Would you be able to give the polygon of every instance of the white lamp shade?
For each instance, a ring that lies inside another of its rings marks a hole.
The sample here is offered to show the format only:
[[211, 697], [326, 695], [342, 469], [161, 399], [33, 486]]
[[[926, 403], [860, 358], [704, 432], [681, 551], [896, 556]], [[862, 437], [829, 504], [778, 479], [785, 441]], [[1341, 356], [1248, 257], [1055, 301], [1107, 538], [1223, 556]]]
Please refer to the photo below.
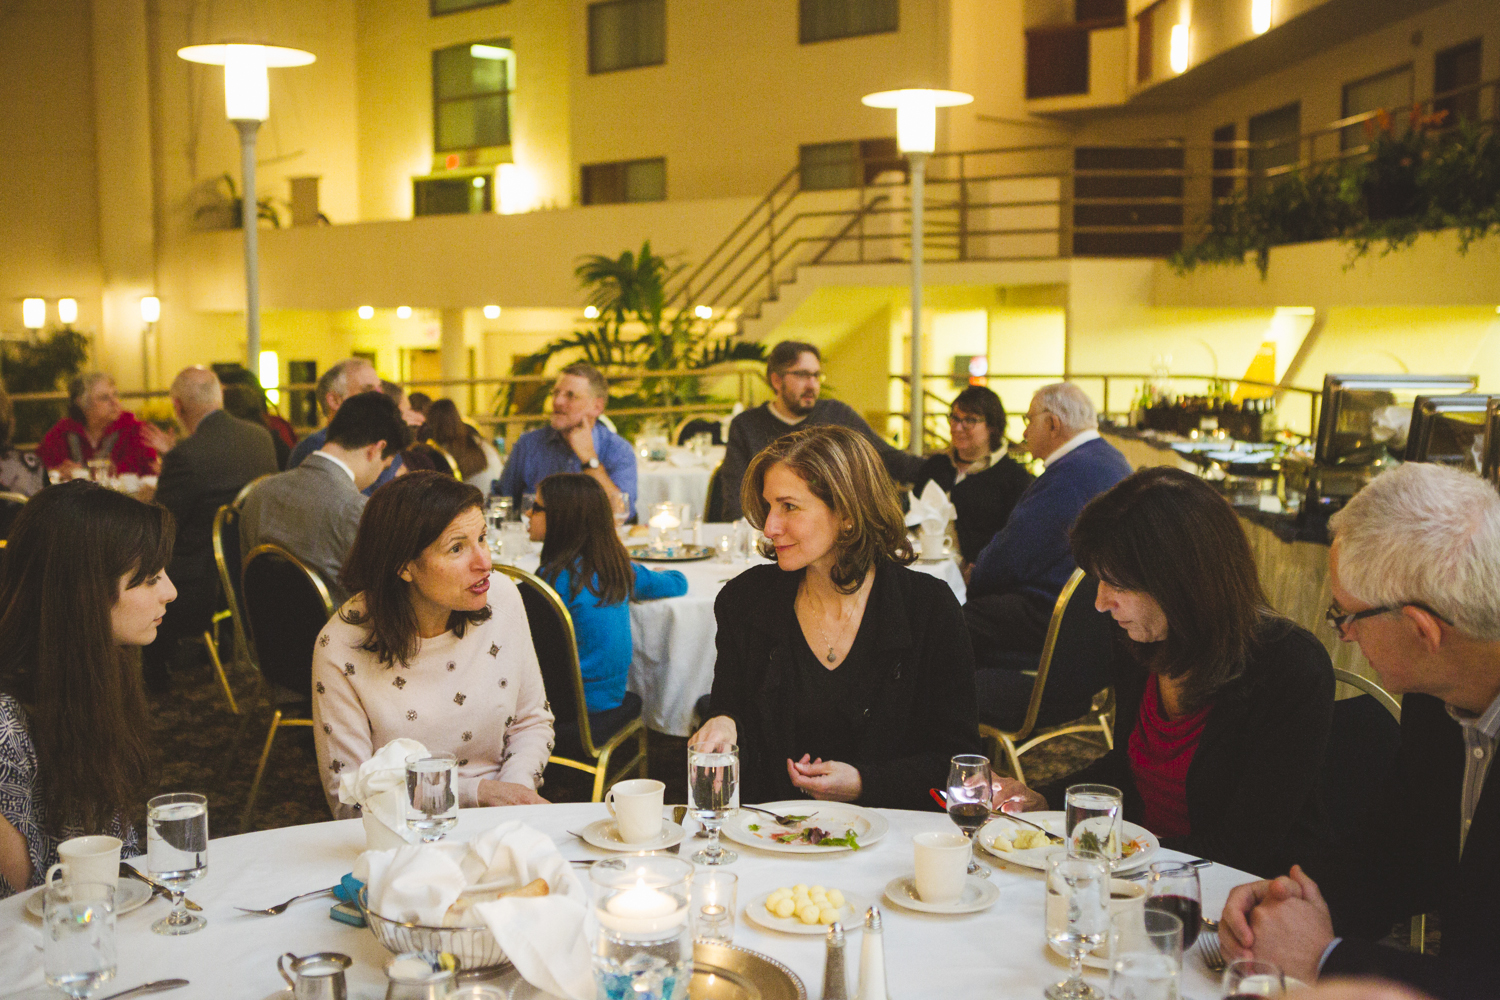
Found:
[[1272, 22], [1272, 0], [1252, 0], [1251, 19], [1253, 33], [1257, 35], [1263, 34], [1270, 29]]
[[231, 120], [267, 120], [269, 112], [267, 68], [307, 65], [315, 61], [314, 54], [299, 49], [255, 44], [227, 43], [189, 46], [178, 50], [178, 56], [190, 62], [225, 66], [226, 115]]
[[897, 109], [897, 134], [898, 146], [903, 153], [931, 153], [935, 150], [936, 108], [964, 105], [973, 102], [972, 95], [955, 91], [910, 88], [876, 93], [865, 96], [861, 101], [865, 106]]
[[140, 299], [140, 309], [142, 320], [147, 323], [156, 323], [160, 317], [160, 299], [152, 295]]
[[374, 314], [373, 306], [366, 305], [358, 307], [358, 315], [361, 320], [369, 320], [373, 318]]
[[22, 303], [23, 311], [23, 325], [29, 329], [39, 329], [45, 325], [46, 311], [46, 301], [41, 298], [25, 298]]
[[78, 304], [76, 299], [70, 298], [63, 298], [58, 300], [58, 320], [65, 325], [70, 325], [77, 321], [78, 313]]
[[1180, 23], [1172, 26], [1169, 41], [1169, 62], [1172, 72], [1180, 74], [1187, 70], [1189, 63], [1189, 55], [1190, 37], [1188, 24]]
[[486, 319], [498, 319], [501, 313], [501, 306], [491, 304], [483, 307], [483, 314]]

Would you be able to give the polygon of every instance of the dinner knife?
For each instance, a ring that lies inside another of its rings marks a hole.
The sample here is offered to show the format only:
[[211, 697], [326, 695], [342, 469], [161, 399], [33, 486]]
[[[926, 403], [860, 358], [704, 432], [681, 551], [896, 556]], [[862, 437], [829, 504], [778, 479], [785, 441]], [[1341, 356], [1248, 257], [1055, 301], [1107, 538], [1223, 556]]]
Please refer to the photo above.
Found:
[[[172, 890], [141, 872], [133, 866], [122, 860], [120, 866], [120, 874], [125, 877], [133, 878], [146, 884], [153, 889], [153, 895], [165, 896], [170, 902], [172, 895]], [[186, 908], [193, 911], [201, 912], [201, 906], [184, 897], [183, 902]]]

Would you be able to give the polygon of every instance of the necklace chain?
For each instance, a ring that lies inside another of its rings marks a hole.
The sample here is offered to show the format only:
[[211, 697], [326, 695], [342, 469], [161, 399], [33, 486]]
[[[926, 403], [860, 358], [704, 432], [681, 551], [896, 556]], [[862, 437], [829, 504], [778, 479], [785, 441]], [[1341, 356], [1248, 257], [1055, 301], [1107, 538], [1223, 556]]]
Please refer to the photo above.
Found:
[[[807, 584], [805, 576], [802, 582], [802, 588], [807, 595], [810, 603], [817, 604], [812, 610], [816, 611], [818, 615], [818, 631], [823, 642], [828, 648], [826, 659], [828, 663], [834, 663], [837, 657], [835, 652], [836, 644], [841, 641], [847, 632], [855, 613], [855, 609], [851, 609], [848, 615], [843, 617], [843, 623], [833, 641], [829, 641], [826, 633], [822, 628], [822, 619], [826, 617], [824, 607], [820, 599], [815, 599], [811, 589]], [[858, 592], [856, 592], [855, 606], [858, 606]]]

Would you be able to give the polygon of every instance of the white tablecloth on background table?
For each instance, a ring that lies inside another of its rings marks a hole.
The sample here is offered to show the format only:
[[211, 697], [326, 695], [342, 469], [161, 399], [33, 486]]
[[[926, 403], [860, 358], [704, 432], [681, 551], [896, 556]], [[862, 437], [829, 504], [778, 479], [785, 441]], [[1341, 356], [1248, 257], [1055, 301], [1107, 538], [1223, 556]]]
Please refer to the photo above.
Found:
[[701, 516], [705, 510], [708, 484], [713, 470], [723, 459], [724, 447], [711, 448], [707, 454], [700, 457], [687, 448], [675, 447], [671, 449], [672, 460], [657, 462], [637, 459], [638, 509], [640, 522], [645, 523], [654, 504], [666, 501], [691, 504], [695, 516]]
[[[167, 913], [168, 904], [160, 899], [118, 919], [118, 976], [100, 995], [156, 979], [183, 977], [192, 985], [165, 995], [174, 1000], [261, 1000], [284, 985], [274, 967], [281, 953], [342, 952], [355, 960], [348, 974], [350, 1000], [382, 1000], [385, 991], [384, 964], [388, 957], [367, 929], [350, 927], [329, 919], [330, 898], [305, 899], [275, 918], [240, 914], [233, 906], [266, 907], [299, 893], [335, 884], [353, 865], [365, 842], [360, 821], [348, 820], [265, 831], [211, 841], [207, 876], [187, 894], [202, 907], [209, 926], [193, 935], [171, 938], [151, 934], [149, 925]], [[848, 896], [879, 905], [883, 914], [888, 991], [897, 1000], [956, 997], [1040, 998], [1044, 986], [1066, 977], [1066, 964], [1047, 949], [1044, 936], [1044, 885], [1038, 872], [1005, 866], [992, 874], [1002, 896], [989, 911], [965, 916], [935, 916], [902, 910], [880, 898], [887, 881], [912, 872], [911, 835], [924, 830], [954, 829], [943, 814], [884, 810], [892, 829], [882, 841], [854, 853], [816, 856], [779, 855], [732, 845], [741, 858], [727, 869], [739, 877], [734, 943], [781, 960], [801, 977], [812, 1000], [821, 995], [824, 944], [821, 936], [795, 936], [764, 930], [744, 920], [744, 906], [765, 891], [801, 882], [839, 888]], [[0, 991], [0, 995], [54, 1000], [58, 995], [43, 985], [40, 921], [23, 913], [24, 894], [0, 902]], [[464, 810], [452, 839], [467, 840], [504, 820], [519, 818], [554, 838], [567, 858], [607, 857], [566, 833], [607, 815], [602, 803]], [[1218, 865], [1202, 871], [1203, 914], [1216, 917], [1230, 888], [1252, 877]], [[1186, 957], [1180, 991], [1185, 1000], [1211, 1000], [1219, 992], [1196, 951]], [[857, 988], [858, 931], [849, 945], [850, 990]], [[1090, 970], [1088, 980], [1103, 988], [1106, 974]], [[704, 841], [688, 839], [689, 853]]]
[[[695, 702], [711, 691], [715, 659], [716, 624], [713, 603], [725, 583], [752, 565], [767, 563], [758, 557], [752, 562], [719, 563], [716, 559], [681, 563], [647, 563], [652, 569], [677, 569], [685, 574], [690, 589], [683, 597], [632, 603], [630, 608], [633, 645], [633, 654], [628, 688], [642, 697], [644, 717], [649, 728], [682, 738], [692, 733], [691, 718]], [[915, 561], [911, 568], [944, 580], [962, 605], [966, 592], [962, 574], [954, 558], [930, 562]], [[704, 544], [714, 545], [720, 536], [732, 532], [732, 524], [706, 524], [702, 534]], [[531, 555], [519, 563], [527, 569], [535, 571], [537, 558]]]

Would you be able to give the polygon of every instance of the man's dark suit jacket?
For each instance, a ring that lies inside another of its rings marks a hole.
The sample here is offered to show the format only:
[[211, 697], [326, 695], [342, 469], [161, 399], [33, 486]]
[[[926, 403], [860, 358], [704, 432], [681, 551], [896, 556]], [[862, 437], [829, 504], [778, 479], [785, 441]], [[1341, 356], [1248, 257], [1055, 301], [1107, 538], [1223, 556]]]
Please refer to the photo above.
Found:
[[217, 602], [219, 587], [212, 547], [212, 524], [219, 507], [232, 501], [241, 489], [254, 478], [278, 472], [275, 447], [266, 428], [235, 417], [221, 409], [206, 415], [191, 434], [164, 455], [155, 500], [172, 511], [177, 523], [176, 541], [168, 573], [180, 596], [170, 606], [163, 628], [173, 636], [194, 635], [204, 630]]
[[[1458, 852], [1465, 750], [1460, 726], [1436, 697], [1410, 693], [1403, 698], [1400, 749], [1386, 799], [1368, 817], [1359, 841], [1339, 851], [1334, 866], [1319, 882], [1334, 915], [1336, 932], [1347, 937], [1329, 954], [1322, 975], [1371, 974], [1406, 982], [1441, 1000], [1500, 996], [1497, 957], [1500, 953], [1500, 766], [1489, 769], [1462, 855]], [[1411, 915], [1434, 911], [1441, 917], [1441, 957], [1406, 953], [1369, 943], [1387, 934], [1392, 924]]]

